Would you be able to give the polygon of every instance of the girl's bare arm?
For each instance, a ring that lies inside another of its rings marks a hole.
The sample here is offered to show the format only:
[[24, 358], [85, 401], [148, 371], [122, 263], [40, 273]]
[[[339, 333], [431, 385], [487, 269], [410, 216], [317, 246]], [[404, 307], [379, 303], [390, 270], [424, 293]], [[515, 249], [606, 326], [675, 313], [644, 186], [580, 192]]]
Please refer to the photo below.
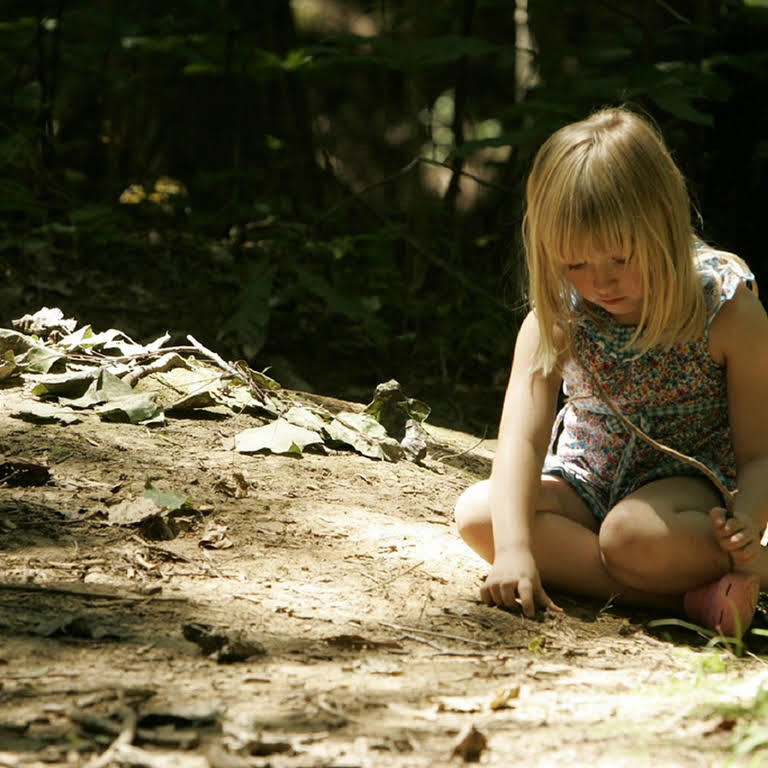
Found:
[[710, 334], [711, 351], [714, 359], [725, 364], [727, 371], [727, 389], [729, 417], [737, 469], [737, 493], [734, 505], [735, 520], [722, 523], [723, 532], [733, 539], [725, 545], [731, 551], [736, 566], [746, 566], [759, 555], [759, 539], [768, 519], [768, 317], [759, 300], [743, 286], [731, 300], [724, 305], [712, 323]]
[[[494, 562], [482, 594], [484, 600], [510, 606], [519, 597], [526, 615], [532, 615], [536, 604], [549, 602], [540, 585], [531, 554], [531, 529], [540, 487], [540, 475], [550, 437], [561, 378], [555, 371], [547, 377], [531, 371], [532, 362], [539, 343], [539, 325], [532, 311], [524, 321], [518, 334], [512, 367], [503, 407], [496, 453], [491, 474], [490, 500], [495, 552]], [[531, 580], [531, 584], [520, 584], [521, 579]]]

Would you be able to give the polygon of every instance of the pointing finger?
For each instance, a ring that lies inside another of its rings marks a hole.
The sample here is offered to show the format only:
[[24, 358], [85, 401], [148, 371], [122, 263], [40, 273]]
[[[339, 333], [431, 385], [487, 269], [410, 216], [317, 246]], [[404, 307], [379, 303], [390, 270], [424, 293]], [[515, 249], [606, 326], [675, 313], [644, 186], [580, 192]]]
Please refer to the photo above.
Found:
[[501, 589], [501, 603], [504, 607], [511, 608], [517, 606], [517, 590], [516, 585], [514, 583], [503, 585]]
[[533, 587], [530, 579], [521, 579], [518, 585], [517, 591], [520, 599], [524, 615], [528, 618], [533, 618], [535, 615], [535, 607]]

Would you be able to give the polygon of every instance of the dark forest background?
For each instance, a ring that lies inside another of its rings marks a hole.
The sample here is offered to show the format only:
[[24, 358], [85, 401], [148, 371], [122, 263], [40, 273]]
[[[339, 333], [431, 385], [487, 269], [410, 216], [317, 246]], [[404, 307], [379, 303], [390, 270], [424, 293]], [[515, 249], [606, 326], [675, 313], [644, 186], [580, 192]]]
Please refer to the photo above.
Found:
[[366, 402], [377, 382], [393, 377], [434, 408], [431, 421], [493, 435], [524, 298], [519, 237], [522, 186], [534, 151], [552, 130], [605, 104], [628, 103], [646, 111], [658, 122], [689, 181], [705, 238], [746, 258], [767, 287], [764, 241], [768, 152], [768, 2], [764, 0], [528, 0], [456, 0], [428, 3], [418, 0], [195, 0], [142, 3], [115, 0], [4, 0], [0, 6], [0, 318], [3, 323], [47, 304], [103, 330], [115, 326], [142, 342], [170, 331], [181, 344], [188, 332], [230, 359], [243, 359], [287, 385]]

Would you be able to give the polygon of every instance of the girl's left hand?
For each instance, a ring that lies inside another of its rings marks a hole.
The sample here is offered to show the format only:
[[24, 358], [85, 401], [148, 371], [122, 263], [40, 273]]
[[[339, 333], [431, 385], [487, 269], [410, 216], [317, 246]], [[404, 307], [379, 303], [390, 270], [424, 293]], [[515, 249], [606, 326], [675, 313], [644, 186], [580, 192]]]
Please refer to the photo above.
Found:
[[710, 509], [710, 516], [712, 523], [714, 536], [721, 549], [728, 553], [732, 558], [734, 569], [739, 570], [749, 570], [758, 558], [761, 550], [761, 540], [762, 532], [750, 517], [735, 510], [733, 517], [726, 519], [726, 512], [724, 508], [717, 507]]

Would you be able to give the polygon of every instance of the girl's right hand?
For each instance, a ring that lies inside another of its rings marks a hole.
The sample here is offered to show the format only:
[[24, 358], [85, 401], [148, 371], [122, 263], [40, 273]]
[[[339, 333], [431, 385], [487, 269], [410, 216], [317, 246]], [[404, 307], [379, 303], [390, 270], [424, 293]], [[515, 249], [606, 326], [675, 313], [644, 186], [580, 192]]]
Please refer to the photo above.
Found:
[[538, 570], [531, 552], [527, 550], [517, 550], [498, 554], [480, 590], [481, 600], [486, 604], [510, 608], [519, 603], [526, 617], [534, 618], [537, 606], [547, 610], [562, 611], [547, 594], [542, 586]]

